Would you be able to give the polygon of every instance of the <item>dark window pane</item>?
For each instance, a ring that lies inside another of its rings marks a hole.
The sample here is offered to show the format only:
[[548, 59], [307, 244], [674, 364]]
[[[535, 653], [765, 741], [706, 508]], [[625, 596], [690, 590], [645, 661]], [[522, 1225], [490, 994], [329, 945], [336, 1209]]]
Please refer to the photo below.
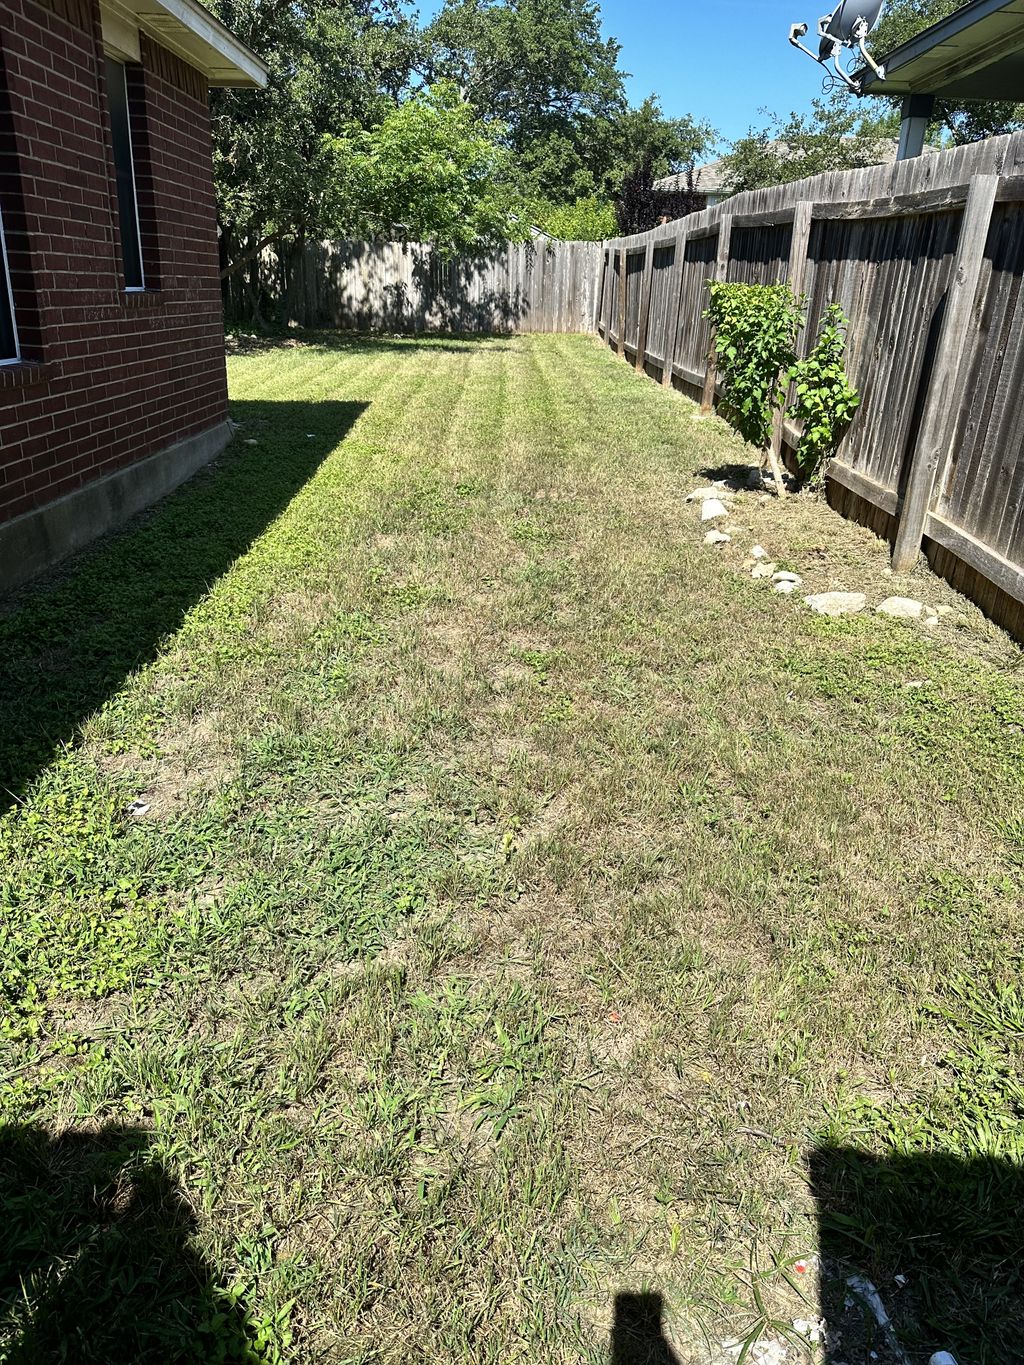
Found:
[[9, 275], [4, 242], [2, 217], [0, 217], [0, 362], [18, 358], [18, 350]]
[[125, 70], [122, 64], [107, 57], [106, 62], [107, 88], [112, 130], [122, 251], [126, 288], [142, 288], [144, 283], [140, 241]]

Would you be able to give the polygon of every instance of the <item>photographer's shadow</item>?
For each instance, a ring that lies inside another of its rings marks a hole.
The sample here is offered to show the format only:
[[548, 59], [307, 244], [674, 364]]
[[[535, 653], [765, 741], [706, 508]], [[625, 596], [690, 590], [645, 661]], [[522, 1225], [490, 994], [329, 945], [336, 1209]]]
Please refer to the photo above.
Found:
[[69, 1132], [54, 1138], [39, 1128], [10, 1126], [0, 1130], [0, 1359], [8, 1365], [40, 1365], [66, 1361], [126, 1365], [175, 1365], [179, 1362], [242, 1362], [256, 1359], [243, 1314], [192, 1247], [195, 1220], [165, 1167], [150, 1151], [147, 1133], [113, 1124], [94, 1132]]

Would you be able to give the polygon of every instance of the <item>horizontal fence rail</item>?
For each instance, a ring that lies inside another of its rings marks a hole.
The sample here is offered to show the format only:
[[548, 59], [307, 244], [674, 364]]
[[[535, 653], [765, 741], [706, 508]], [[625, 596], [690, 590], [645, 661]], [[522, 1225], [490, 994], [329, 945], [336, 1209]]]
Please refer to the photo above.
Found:
[[536, 332], [593, 332], [602, 248], [600, 243], [555, 241], [539, 239], [473, 255], [448, 256], [426, 244], [393, 242], [375, 243], [341, 241], [307, 244], [283, 258], [268, 250], [260, 260], [260, 289], [284, 312], [289, 322], [308, 327], [334, 327], [369, 331], [491, 333]]
[[[935, 568], [1020, 638], [1024, 635], [1024, 323], [1024, 135], [1016, 134], [893, 165], [830, 174], [742, 195], [649, 232], [603, 243], [596, 314], [601, 337], [636, 368], [683, 389], [709, 409], [715, 398], [716, 379], [706, 318], [707, 282], [713, 279], [768, 284], [786, 281], [807, 300], [808, 322], [801, 344], [813, 337], [828, 304], [838, 301], [850, 321], [847, 367], [863, 403], [828, 471], [833, 504], [894, 540], [894, 567], [909, 569], [923, 548]], [[800, 434], [792, 423], [777, 424], [776, 443], [794, 449]]]

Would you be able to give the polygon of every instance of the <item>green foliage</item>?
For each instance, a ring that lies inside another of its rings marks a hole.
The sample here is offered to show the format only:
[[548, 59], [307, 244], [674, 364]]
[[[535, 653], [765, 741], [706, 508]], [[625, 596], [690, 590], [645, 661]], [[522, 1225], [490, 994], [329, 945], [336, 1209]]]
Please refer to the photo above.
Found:
[[547, 205], [536, 214], [536, 225], [554, 237], [568, 241], [601, 241], [617, 236], [617, 227], [614, 204], [592, 195], [575, 200], [570, 205]]
[[707, 152], [717, 135], [710, 124], [689, 118], [665, 119], [658, 101], [652, 96], [636, 109], [627, 112], [618, 122], [615, 133], [615, 185], [618, 231], [627, 234], [648, 230], [657, 224], [661, 203], [654, 189], [655, 178], [693, 168], [698, 158]]
[[795, 362], [795, 340], [804, 320], [800, 306], [787, 285], [755, 285], [719, 282], [709, 283], [710, 303], [705, 315], [713, 324], [718, 371], [725, 390], [723, 414], [749, 443], [763, 450], [770, 440], [773, 412], [783, 398], [782, 376]]
[[[449, 0], [424, 28], [399, 0], [309, 0], [308, 5], [267, 5], [260, 0], [209, 0], [211, 10], [264, 59], [271, 73], [267, 91], [217, 90], [211, 95], [222, 270], [232, 311], [259, 314], [255, 258], [271, 243], [286, 262], [291, 245], [329, 236], [388, 233], [470, 248], [504, 237], [519, 238], [533, 217], [526, 204], [555, 208], [591, 198], [603, 205], [619, 195], [626, 177], [642, 165], [659, 174], [691, 162], [711, 131], [687, 118], [666, 119], [653, 96], [633, 110], [627, 104], [617, 42], [602, 37], [600, 9], [592, 0]], [[588, 237], [598, 230], [591, 222], [581, 226]]]
[[827, 307], [816, 342], [805, 360], [796, 359], [795, 340], [805, 323], [803, 299], [797, 300], [788, 286], [709, 282], [710, 303], [705, 315], [712, 323], [718, 372], [724, 388], [723, 414], [748, 442], [763, 451], [770, 442], [774, 413], [785, 400], [790, 380], [796, 383], [796, 396], [788, 414], [806, 424], [798, 455], [804, 475], [812, 474], [835, 448], [860, 401], [844, 370], [847, 321], [837, 303]]
[[882, 160], [891, 139], [898, 135], [898, 117], [884, 109], [880, 117], [866, 118], [861, 105], [814, 100], [812, 113], [808, 115], [793, 113], [786, 119], [775, 116], [761, 129], [751, 128], [747, 135], [733, 143], [724, 160], [729, 190], [733, 193], [786, 183], [828, 171], [855, 169], [876, 164]]
[[395, 0], [310, 0], [302, 5], [268, 5], [258, 0], [208, 0], [210, 9], [262, 58], [271, 72], [268, 90], [215, 90], [211, 92], [214, 163], [223, 270], [240, 270], [265, 242], [321, 235], [328, 228], [332, 199], [327, 192], [343, 172], [329, 138], [351, 127], [368, 127], [379, 120], [407, 86], [419, 41], [414, 23]]
[[797, 455], [803, 473], [810, 476], [833, 453], [861, 400], [846, 373], [844, 363], [848, 322], [839, 304], [831, 303], [826, 310], [814, 345], [807, 357], [790, 367], [789, 376], [795, 385], [795, 399], [788, 414], [803, 423], [803, 431]]
[[488, 0], [447, 0], [423, 34], [422, 68], [430, 81], [450, 79], [483, 117], [500, 121], [523, 181], [535, 195], [561, 203], [602, 190], [608, 155], [606, 128], [626, 111], [623, 74], [618, 67], [619, 43], [602, 37], [600, 7], [591, 0], [520, 0], [516, 3], [492, 3]]
[[529, 234], [525, 208], [512, 182], [512, 154], [499, 142], [503, 129], [498, 123], [485, 124], [450, 82], [442, 81], [392, 108], [376, 127], [335, 143], [343, 174], [334, 182], [337, 194], [334, 227], [340, 235], [381, 236], [432, 243], [455, 251], [500, 241], [523, 240]]

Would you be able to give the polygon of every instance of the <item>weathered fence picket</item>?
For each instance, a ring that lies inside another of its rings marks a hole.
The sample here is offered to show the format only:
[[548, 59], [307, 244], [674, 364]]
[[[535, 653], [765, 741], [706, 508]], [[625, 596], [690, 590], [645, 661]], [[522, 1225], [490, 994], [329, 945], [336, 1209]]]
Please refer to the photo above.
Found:
[[263, 291], [291, 321], [303, 326], [414, 333], [440, 331], [471, 333], [550, 332], [592, 332], [596, 330], [602, 244], [538, 239], [468, 256], [447, 256], [425, 244], [394, 242], [311, 242], [282, 258], [270, 250], [260, 260], [260, 283]]

